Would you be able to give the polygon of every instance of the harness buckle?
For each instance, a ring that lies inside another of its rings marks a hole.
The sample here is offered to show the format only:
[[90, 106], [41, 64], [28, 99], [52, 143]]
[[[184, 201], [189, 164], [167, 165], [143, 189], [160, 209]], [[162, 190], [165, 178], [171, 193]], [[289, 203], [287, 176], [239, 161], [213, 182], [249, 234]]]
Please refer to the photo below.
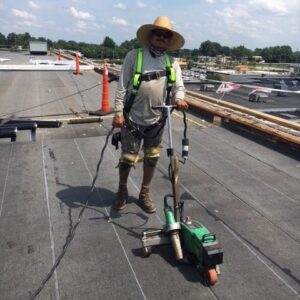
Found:
[[156, 74], [156, 78], [157, 80], [160, 79], [160, 73], [161, 72], [157, 71], [154, 73]]

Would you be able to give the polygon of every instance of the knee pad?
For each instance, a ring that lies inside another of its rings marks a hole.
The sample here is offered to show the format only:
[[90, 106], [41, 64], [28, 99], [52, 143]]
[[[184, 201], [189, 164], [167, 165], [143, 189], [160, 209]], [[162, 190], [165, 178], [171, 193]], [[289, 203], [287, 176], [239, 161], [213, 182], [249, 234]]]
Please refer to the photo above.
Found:
[[160, 147], [159, 146], [155, 147], [151, 147], [142, 149], [144, 150], [144, 163], [148, 165], [148, 166], [155, 167], [160, 156]]
[[144, 157], [144, 162], [147, 166], [151, 167], [155, 167], [159, 158], [160, 157]]
[[133, 166], [139, 161], [140, 161], [140, 158], [138, 154], [134, 154], [123, 152], [120, 158], [118, 167], [123, 170], [127, 170]]

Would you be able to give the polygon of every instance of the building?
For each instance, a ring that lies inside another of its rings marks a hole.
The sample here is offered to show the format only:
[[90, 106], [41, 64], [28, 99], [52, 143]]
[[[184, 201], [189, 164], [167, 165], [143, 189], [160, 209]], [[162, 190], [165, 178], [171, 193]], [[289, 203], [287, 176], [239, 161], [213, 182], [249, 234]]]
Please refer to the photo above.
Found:
[[236, 72], [245, 74], [249, 71], [249, 67], [246, 65], [239, 65], [235, 67], [234, 68], [234, 69]]
[[300, 63], [293, 63], [291, 64], [292, 70], [292, 75], [298, 77], [300, 77]]
[[39, 41], [30, 41], [29, 44], [30, 50], [30, 54], [33, 55], [47, 55], [47, 49], [48, 51], [47, 42]]
[[187, 69], [187, 60], [184, 58], [175, 58], [175, 62], [176, 60], [179, 64], [182, 70], [183, 69]]
[[219, 64], [224, 64], [228, 63], [232, 61], [232, 57], [230, 56], [221, 55], [217, 55], [216, 58], [216, 63]]
[[263, 57], [261, 56], [252, 56], [252, 61], [259, 63], [259, 62], [263, 62]]
[[203, 62], [207, 63], [208, 62], [215, 62], [216, 58], [215, 57], [207, 56], [198, 56], [198, 62], [202, 63]]

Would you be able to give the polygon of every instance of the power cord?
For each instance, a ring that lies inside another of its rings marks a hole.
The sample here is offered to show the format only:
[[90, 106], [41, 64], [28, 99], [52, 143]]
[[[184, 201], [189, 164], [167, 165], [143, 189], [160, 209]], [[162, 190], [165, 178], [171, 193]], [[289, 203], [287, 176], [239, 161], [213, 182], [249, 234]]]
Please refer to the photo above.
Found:
[[43, 289], [45, 286], [48, 280], [53, 276], [54, 272], [60, 263], [62, 259], [65, 254], [68, 247], [73, 239], [75, 235], [76, 230], [79, 225], [81, 221], [81, 218], [83, 214], [89, 203], [89, 200], [95, 188], [95, 184], [98, 177], [99, 173], [100, 166], [103, 160], [105, 150], [106, 150], [108, 144], [109, 138], [112, 134], [114, 130], [113, 126], [112, 128], [108, 133], [106, 137], [105, 143], [101, 151], [100, 158], [97, 164], [96, 173], [93, 179], [90, 191], [87, 197], [84, 205], [80, 211], [78, 217], [77, 221], [71, 229], [67, 237], [61, 253], [57, 258], [54, 264], [49, 272], [41, 283], [38, 289], [35, 290], [31, 296], [31, 300], [35, 299]]

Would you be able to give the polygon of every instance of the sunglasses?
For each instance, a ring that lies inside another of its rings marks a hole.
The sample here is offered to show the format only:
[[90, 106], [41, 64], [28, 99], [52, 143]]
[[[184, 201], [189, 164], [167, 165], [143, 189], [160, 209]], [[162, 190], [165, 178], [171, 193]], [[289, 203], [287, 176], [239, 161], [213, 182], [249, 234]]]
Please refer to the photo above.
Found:
[[152, 29], [152, 32], [155, 36], [160, 37], [164, 37], [162, 38], [168, 39], [172, 37], [172, 33], [168, 31], [163, 31], [158, 29], [154, 29], [153, 31]]

